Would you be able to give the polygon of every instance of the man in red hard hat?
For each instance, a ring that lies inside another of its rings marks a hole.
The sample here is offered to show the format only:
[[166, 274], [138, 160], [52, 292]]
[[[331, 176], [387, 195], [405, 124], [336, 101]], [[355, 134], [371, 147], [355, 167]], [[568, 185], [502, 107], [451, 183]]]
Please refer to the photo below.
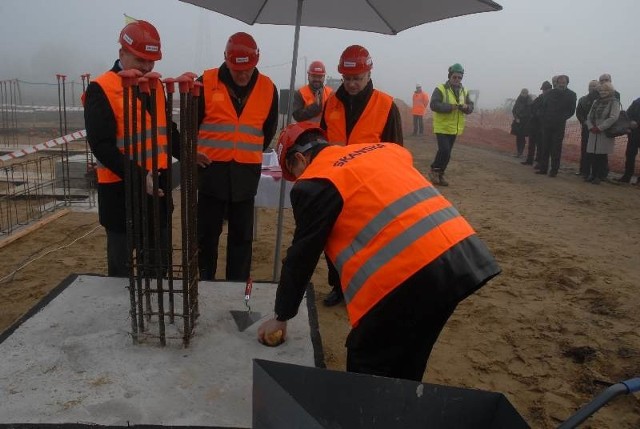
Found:
[[[358, 45], [351, 45], [345, 49], [341, 55], [338, 66], [338, 71], [342, 76], [343, 82], [332, 97], [327, 101], [320, 125], [326, 132], [330, 143], [345, 145], [385, 141], [403, 145], [402, 122], [399, 110], [390, 95], [373, 88], [371, 77], [373, 62], [367, 49]], [[332, 290], [324, 301], [325, 305], [332, 306], [342, 302], [343, 298], [338, 276], [329, 264], [329, 274]]]
[[278, 96], [276, 87], [270, 79], [258, 71], [259, 50], [252, 36], [242, 31], [229, 36], [224, 53], [225, 61], [220, 67], [204, 71], [199, 79], [204, 85], [199, 105], [198, 162], [198, 235], [200, 279], [205, 280], [215, 280], [219, 241], [225, 217], [228, 217], [228, 228], [225, 279], [232, 281], [246, 281], [250, 275], [253, 236], [254, 202], [260, 178], [263, 152], [268, 148], [277, 128], [278, 116]]
[[338, 72], [342, 75], [343, 83], [327, 102], [320, 127], [326, 130], [329, 142], [340, 144], [353, 144], [366, 142], [385, 141], [403, 145], [402, 125], [399, 111], [391, 96], [381, 91], [374, 89], [371, 77], [373, 62], [367, 49], [358, 45], [353, 45], [346, 48], [341, 55], [338, 66]]
[[308, 121], [319, 123], [320, 121], [324, 105], [326, 101], [333, 91], [330, 87], [325, 86], [325, 80], [326, 70], [324, 64], [320, 61], [313, 61], [309, 66], [307, 74], [308, 78], [308, 84], [304, 86], [294, 93], [292, 112], [292, 116], [297, 122]]
[[346, 307], [352, 329], [347, 338], [347, 371], [421, 381], [433, 346], [447, 321], [460, 301], [472, 294], [501, 271], [489, 251], [466, 220], [413, 165], [411, 153], [399, 145], [381, 142], [362, 143], [345, 146], [328, 144], [323, 130], [308, 122], [289, 125], [280, 135], [276, 148], [284, 179], [296, 180], [290, 193], [296, 226], [292, 242], [284, 258], [275, 301], [275, 317], [263, 323], [258, 330], [258, 341], [268, 343], [273, 334], [280, 331], [286, 341], [288, 320], [295, 317], [320, 255], [324, 251], [339, 272], [345, 297]]
[[[134, 68], [144, 74], [152, 71], [156, 62], [162, 58], [160, 37], [156, 28], [148, 22], [139, 20], [127, 24], [122, 30], [119, 37], [119, 58], [111, 69], [94, 80], [89, 84], [83, 97], [85, 123], [88, 143], [98, 162], [97, 172], [99, 221], [106, 231], [107, 239], [107, 255], [108, 275], [116, 277], [129, 277], [129, 255], [127, 251], [126, 233], [124, 171], [127, 158], [124, 153], [123, 137], [124, 131], [123, 93], [121, 79], [117, 72]], [[156, 92], [157, 100], [155, 112], [151, 112], [149, 104], [144, 106], [139, 99], [137, 111], [146, 113], [147, 137], [146, 147], [139, 141], [137, 151], [150, 146], [151, 130], [151, 115], [157, 115], [158, 135], [158, 165], [160, 172], [160, 191], [161, 223], [165, 226], [168, 214], [166, 197], [170, 196], [170, 188], [162, 171], [167, 168], [169, 161], [165, 150], [167, 143], [167, 131], [164, 92], [161, 87]], [[175, 124], [171, 124], [173, 154], [179, 154], [179, 135]], [[147, 172], [151, 170], [152, 161], [149, 153], [146, 165], [139, 165], [137, 173], [143, 180]], [[152, 182], [147, 180], [147, 193], [152, 194]]]

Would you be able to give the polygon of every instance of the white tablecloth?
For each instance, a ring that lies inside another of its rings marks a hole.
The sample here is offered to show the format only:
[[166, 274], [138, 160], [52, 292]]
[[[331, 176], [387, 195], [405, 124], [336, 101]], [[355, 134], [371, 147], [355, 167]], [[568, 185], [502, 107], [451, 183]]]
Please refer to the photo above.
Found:
[[[255, 207], [272, 208], [278, 208], [279, 204], [280, 187], [283, 180], [280, 171], [268, 170], [263, 170], [259, 183], [257, 194], [255, 198]], [[284, 207], [290, 208], [291, 204], [289, 195], [293, 182], [286, 182], [285, 193]]]

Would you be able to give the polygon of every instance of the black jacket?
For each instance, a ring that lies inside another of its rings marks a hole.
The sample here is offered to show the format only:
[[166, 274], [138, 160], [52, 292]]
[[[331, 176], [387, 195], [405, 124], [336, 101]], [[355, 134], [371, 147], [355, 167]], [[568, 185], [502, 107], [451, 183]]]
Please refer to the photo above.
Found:
[[577, 96], [571, 89], [563, 89], [553, 88], [544, 96], [541, 110], [542, 112], [542, 124], [544, 127], [563, 126], [569, 118], [570, 118], [574, 115], [576, 108]]
[[534, 99], [530, 106], [531, 110], [531, 116], [528, 123], [529, 129], [529, 134], [533, 136], [539, 131], [541, 130], [541, 124], [542, 106], [544, 95], [545, 94], [541, 94]]
[[[634, 121], [640, 124], [640, 98], [636, 98], [629, 107], [626, 112], [630, 120]], [[633, 128], [629, 135], [629, 139], [636, 141], [640, 141], [640, 128]]]
[[598, 92], [594, 90], [586, 95], [581, 97], [578, 101], [576, 109], [576, 116], [580, 124], [584, 124], [587, 118], [589, 112], [595, 100], [599, 98]]
[[[252, 198], [256, 195], [260, 177], [261, 165], [239, 163], [234, 161], [224, 162], [214, 161], [207, 168], [198, 168], [198, 191], [223, 201], [244, 201]], [[230, 95], [238, 117], [242, 114], [246, 100], [255, 86], [259, 73], [256, 68], [247, 86], [241, 87], [235, 84], [227, 66], [223, 63], [219, 69], [219, 79], [227, 88], [231, 88]], [[278, 96], [277, 89], [274, 84], [272, 104], [268, 115], [263, 124], [263, 133], [264, 137], [263, 150], [268, 148], [276, 132], [278, 123]], [[202, 125], [205, 115], [205, 103], [207, 88], [203, 88], [198, 109], [198, 125]], [[202, 75], [198, 80], [202, 82]]]
[[311, 119], [321, 114], [322, 112], [322, 106], [318, 105], [317, 103], [313, 103], [308, 106], [305, 106], [305, 102], [299, 89], [294, 92], [294, 98], [292, 104], [292, 117], [298, 122], [306, 121]]
[[[348, 138], [357, 122], [360, 118], [373, 93], [373, 82], [370, 80], [364, 89], [359, 93], [353, 96], [349, 95], [342, 84], [335, 93], [335, 96], [341, 101], [345, 108], [346, 124], [346, 134]], [[392, 142], [403, 146], [402, 121], [399, 110], [394, 102], [391, 107], [384, 127], [382, 132], [381, 139], [382, 142]], [[320, 123], [322, 129], [326, 130], [327, 126], [325, 120], [323, 111], [323, 116]]]
[[[124, 177], [124, 167], [126, 158], [117, 147], [117, 123], [107, 97], [101, 87], [97, 83], [93, 82], [88, 85], [85, 95], [84, 116], [88, 142], [93, 154], [99, 162], [120, 177]], [[108, 230], [116, 232], [126, 232], [125, 194], [124, 181], [107, 184], [98, 184], [98, 203], [100, 224]], [[179, 158], [179, 142], [180, 138], [176, 123], [171, 123], [172, 149], [174, 157]], [[166, 174], [160, 173], [160, 188], [165, 190], [165, 195], [170, 195], [169, 189], [166, 182]], [[119, 61], [116, 61], [111, 71], [118, 73], [121, 69]], [[162, 198], [161, 203], [164, 210], [166, 210], [166, 198]], [[140, 169], [136, 172], [141, 178], [144, 172]]]

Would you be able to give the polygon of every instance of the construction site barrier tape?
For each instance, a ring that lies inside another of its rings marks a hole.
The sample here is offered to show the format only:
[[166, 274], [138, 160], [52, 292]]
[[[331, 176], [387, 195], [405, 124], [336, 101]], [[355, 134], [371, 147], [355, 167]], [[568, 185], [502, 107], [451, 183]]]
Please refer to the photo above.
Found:
[[[60, 110], [59, 106], [41, 106], [19, 105], [0, 104], [0, 108], [7, 111], [13, 111], [17, 113], [23, 113], [46, 112], [57, 112]], [[68, 112], [80, 112], [85, 110], [82, 106], [76, 107], [67, 106], [65, 110]], [[179, 113], [179, 108], [173, 107], [173, 113], [175, 114]]]
[[0, 156], [0, 161], [4, 162], [38, 152], [39, 151], [54, 147], [63, 144], [82, 138], [86, 138], [86, 130], [80, 130], [72, 133], [34, 146], [31, 146], [14, 151], [5, 155]]

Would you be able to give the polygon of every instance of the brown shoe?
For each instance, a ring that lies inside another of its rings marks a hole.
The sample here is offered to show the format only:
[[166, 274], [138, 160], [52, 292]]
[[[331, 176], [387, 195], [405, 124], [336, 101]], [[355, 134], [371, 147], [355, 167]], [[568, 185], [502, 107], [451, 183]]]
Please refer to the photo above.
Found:
[[440, 186], [448, 186], [449, 184], [444, 177], [444, 173], [440, 172], [439, 175], [439, 182]]
[[441, 178], [440, 173], [434, 170], [430, 170], [428, 174], [428, 177], [431, 182], [435, 185], [439, 185], [440, 183]]

